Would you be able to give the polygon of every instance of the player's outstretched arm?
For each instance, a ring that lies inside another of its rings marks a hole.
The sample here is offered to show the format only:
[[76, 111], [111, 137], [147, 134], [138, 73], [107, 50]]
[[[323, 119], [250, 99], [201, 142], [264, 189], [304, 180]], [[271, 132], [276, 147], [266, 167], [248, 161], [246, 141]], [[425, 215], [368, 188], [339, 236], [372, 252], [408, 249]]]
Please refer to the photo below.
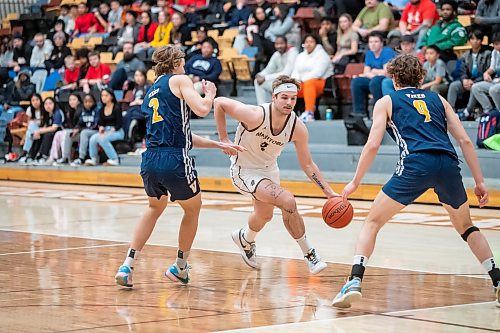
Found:
[[475, 193], [478, 199], [479, 205], [481, 207], [485, 206], [488, 202], [488, 192], [484, 183], [484, 179], [480, 167], [474, 145], [462, 125], [462, 124], [450, 105], [441, 95], [440, 98], [445, 108], [448, 130], [459, 144], [468, 165], [474, 178], [476, 186], [475, 187]]
[[210, 139], [204, 138], [193, 133], [192, 136], [193, 143], [193, 147], [200, 148], [215, 148], [220, 149], [227, 155], [235, 155], [239, 152], [247, 151], [245, 147], [230, 143], [218, 142]]
[[226, 122], [226, 114], [242, 123], [247, 129], [252, 129], [258, 127], [263, 121], [263, 111], [261, 107], [253, 105], [247, 105], [235, 100], [223, 97], [219, 97], [214, 100], [214, 115], [218, 131], [220, 141], [224, 142], [228, 142], [230, 141], [228, 136]]
[[197, 115], [201, 117], [207, 116], [210, 112], [212, 108], [213, 101], [216, 95], [216, 90], [215, 84], [209, 81], [202, 80], [203, 91], [206, 96], [202, 98], [198, 92], [194, 88], [193, 84], [191, 80], [188, 76], [184, 75], [176, 75], [172, 77], [175, 87], [172, 87], [174, 94], [177, 90], [179, 95], [185, 100], [187, 104], [193, 111]]
[[338, 195], [330, 186], [321, 173], [318, 167], [314, 162], [311, 155], [308, 144], [308, 131], [306, 127], [302, 121], [297, 120], [295, 131], [293, 135], [292, 141], [294, 142], [296, 150], [299, 163], [304, 172], [312, 182], [314, 182], [323, 192], [327, 198], [333, 197]]
[[364, 147], [360, 156], [355, 175], [352, 181], [344, 188], [342, 196], [347, 197], [354, 192], [360, 184], [364, 176], [371, 166], [375, 158], [381, 144], [385, 131], [387, 125], [388, 115], [392, 107], [392, 102], [389, 96], [386, 96], [375, 103], [373, 114], [373, 122], [367, 142]]

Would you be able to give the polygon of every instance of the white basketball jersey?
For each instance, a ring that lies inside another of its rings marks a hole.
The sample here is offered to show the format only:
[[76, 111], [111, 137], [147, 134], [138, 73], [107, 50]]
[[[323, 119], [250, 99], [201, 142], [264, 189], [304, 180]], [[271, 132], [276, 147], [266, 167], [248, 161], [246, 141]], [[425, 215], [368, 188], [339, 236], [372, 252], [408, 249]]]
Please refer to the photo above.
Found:
[[270, 108], [270, 103], [260, 105], [264, 112], [264, 118], [262, 123], [256, 129], [247, 129], [240, 123], [238, 126], [235, 137], [235, 143], [241, 145], [248, 150], [244, 152], [240, 152], [235, 156], [231, 157], [232, 166], [237, 166], [243, 169], [254, 169], [269, 170], [277, 168], [277, 159], [284, 147], [286, 143], [290, 142], [294, 131], [297, 119], [296, 114], [293, 112], [289, 115], [283, 128], [279, 133], [273, 133], [272, 128], [272, 114]]

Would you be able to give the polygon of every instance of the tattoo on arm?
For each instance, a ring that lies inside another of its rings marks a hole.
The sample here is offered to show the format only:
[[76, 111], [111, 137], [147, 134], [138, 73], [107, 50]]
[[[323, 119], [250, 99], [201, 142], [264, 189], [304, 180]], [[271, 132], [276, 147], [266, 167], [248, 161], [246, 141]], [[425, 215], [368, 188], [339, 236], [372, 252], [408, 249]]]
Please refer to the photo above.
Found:
[[325, 188], [323, 184], [319, 179], [317, 175], [314, 172], [311, 176], [311, 177], [322, 190], [326, 189]]

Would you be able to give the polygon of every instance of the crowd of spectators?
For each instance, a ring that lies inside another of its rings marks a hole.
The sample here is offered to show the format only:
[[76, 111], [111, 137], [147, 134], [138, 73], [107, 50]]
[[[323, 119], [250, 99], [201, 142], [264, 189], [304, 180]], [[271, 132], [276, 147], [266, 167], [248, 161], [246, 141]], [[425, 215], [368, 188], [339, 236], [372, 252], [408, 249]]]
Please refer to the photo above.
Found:
[[[156, 48], [174, 43], [186, 52], [186, 71], [201, 94], [201, 80], [208, 80], [218, 83], [224, 68], [218, 56], [225, 53], [219, 46], [217, 38], [210, 37], [209, 31], [235, 29], [235, 37], [230, 46], [242, 53], [249, 48], [255, 48], [253, 78], [258, 104], [270, 101], [272, 80], [283, 73], [302, 81], [299, 97], [305, 102], [300, 116], [303, 121], [314, 121], [318, 102], [334, 75], [343, 73], [349, 63], [364, 63], [364, 70], [351, 79], [352, 113], [364, 116], [368, 114], [369, 98], [374, 102], [395, 89], [386, 71], [386, 64], [399, 53], [415, 54], [422, 61], [427, 73], [422, 87], [436, 92], [447, 98], [461, 119], [472, 119], [481, 113], [500, 106], [500, 0], [480, 0], [475, 3], [467, 2], [470, 24], [463, 25], [458, 19], [459, 13], [464, 11], [455, 0], [415, 0], [387, 1], [372, 0], [279, 2], [237, 0], [233, 1], [210, 1], [209, 7], [202, 1], [143, 1], [135, 3], [129, 0], [94, 1], [62, 3], [48, 33], [38, 32], [29, 38], [24, 32], [3, 37], [0, 44], [0, 113], [11, 114], [24, 129], [7, 131], [6, 139], [12, 147], [13, 136], [19, 138], [22, 148], [19, 161], [23, 163], [89, 165], [97, 165], [104, 160], [107, 165], [119, 165], [119, 159], [113, 142], [126, 140], [133, 144], [137, 137], [132, 129], [145, 120], [140, 111], [143, 97], [152, 82], [147, 73], [152, 66], [151, 57]], [[72, 41], [82, 38], [100, 37], [100, 44], [75, 49]], [[301, 6], [312, 8], [314, 24], [304, 25], [300, 15]], [[111, 53], [116, 60], [114, 67], [100, 59], [102, 53]], [[53, 97], [41, 97], [55, 81]], [[458, 53], [456, 48], [465, 46], [465, 52]]]

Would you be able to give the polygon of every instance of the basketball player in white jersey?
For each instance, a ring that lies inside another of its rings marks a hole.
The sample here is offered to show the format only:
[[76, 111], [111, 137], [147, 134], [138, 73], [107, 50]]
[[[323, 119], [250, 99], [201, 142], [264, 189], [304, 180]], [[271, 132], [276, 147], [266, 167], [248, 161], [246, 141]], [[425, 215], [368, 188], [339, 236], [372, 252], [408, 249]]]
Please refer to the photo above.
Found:
[[293, 194], [281, 187], [277, 159], [286, 144], [292, 141], [295, 145], [298, 159], [301, 167], [309, 178], [324, 192], [325, 196], [329, 198], [337, 195], [323, 178], [316, 164], [312, 160], [308, 144], [308, 130], [294, 112], [299, 86], [299, 82], [285, 75], [278, 77], [273, 83], [273, 92], [272, 103], [257, 106], [244, 104], [221, 96], [214, 101], [215, 117], [220, 141], [230, 143], [226, 126], [226, 114], [240, 122], [235, 137], [235, 142], [248, 150], [231, 157], [230, 173], [233, 184], [240, 193], [253, 196], [254, 212], [249, 216], [248, 227], [233, 231], [232, 238], [238, 247], [246, 264], [253, 268], [257, 268], [255, 239], [257, 234], [273, 216], [274, 207], [281, 208], [284, 225], [292, 237], [296, 240], [302, 251], [311, 273], [316, 274], [323, 270], [326, 266], [306, 237], [303, 219], [299, 214]]

